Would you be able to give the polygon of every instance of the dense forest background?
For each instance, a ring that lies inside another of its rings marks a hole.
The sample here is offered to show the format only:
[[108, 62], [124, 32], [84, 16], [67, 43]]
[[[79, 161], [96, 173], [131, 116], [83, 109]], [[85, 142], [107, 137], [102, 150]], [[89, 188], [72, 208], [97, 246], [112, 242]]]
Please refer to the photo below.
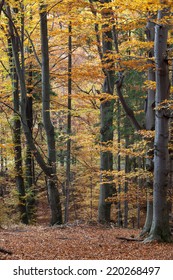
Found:
[[128, 1], [120, 0], [85, 0], [75, 1], [67, 0], [53, 1], [8, 0], [0, 2], [1, 17], [0, 22], [0, 191], [0, 226], [20, 223], [36, 225], [44, 223], [52, 225], [65, 224], [75, 221], [106, 224], [112, 223], [117, 227], [141, 228], [141, 236], [147, 241], [153, 240], [171, 241], [173, 178], [173, 130], [172, 115], [173, 72], [172, 1], [142, 0]]

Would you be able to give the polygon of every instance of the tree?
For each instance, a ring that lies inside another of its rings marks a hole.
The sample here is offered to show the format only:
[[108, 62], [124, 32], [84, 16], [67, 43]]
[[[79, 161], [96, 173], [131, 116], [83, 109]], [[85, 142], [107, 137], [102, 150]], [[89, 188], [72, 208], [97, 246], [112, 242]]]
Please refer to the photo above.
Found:
[[[21, 129], [20, 110], [19, 106], [20, 100], [19, 81], [17, 73], [15, 66], [13, 53], [12, 51], [12, 47], [11, 40], [7, 38], [8, 46], [8, 52], [9, 62], [10, 74], [12, 85], [13, 102], [14, 114], [14, 118], [12, 127], [13, 131], [14, 152], [15, 168], [16, 176], [15, 174], [16, 183], [16, 187], [18, 192], [19, 200], [19, 205], [20, 219], [24, 224], [28, 224], [28, 217], [26, 203], [26, 194], [24, 178], [23, 169], [22, 155], [21, 136]], [[19, 49], [19, 46], [17, 42], [16, 43], [16, 53]], [[14, 12], [17, 16], [18, 12], [18, 9], [14, 9]]]
[[68, 137], [67, 142], [67, 151], [66, 170], [66, 193], [65, 212], [65, 222], [68, 222], [69, 218], [69, 211], [70, 193], [71, 173], [71, 138], [70, 140], [71, 132], [71, 112], [72, 106], [71, 107], [72, 82], [72, 24], [73, 23], [69, 22], [68, 29], [69, 33], [68, 44], [68, 106], [67, 125], [67, 133]]
[[146, 241], [154, 240], [165, 241], [170, 241], [171, 234], [169, 226], [169, 217], [167, 196], [169, 167], [168, 168], [169, 158], [168, 148], [169, 126], [169, 118], [167, 106], [167, 101], [169, 97], [170, 92], [169, 69], [168, 64], [167, 49], [168, 29], [168, 25], [161, 22], [165, 16], [169, 14], [168, 10], [164, 9], [158, 11], [158, 23], [155, 27], [155, 43], [154, 47], [156, 70], [156, 82], [155, 113], [155, 129], [154, 152], [154, 178], [153, 201], [153, 217], [152, 224], [149, 236]]
[[[123, 221], [125, 226], [130, 223], [131, 216], [134, 227], [142, 206], [145, 212], [146, 189], [142, 186], [148, 185], [150, 192], [148, 201], [147, 218], [142, 233], [149, 233], [153, 221], [152, 229], [149, 238], [154, 239], [156, 234], [155, 227], [162, 227], [166, 224], [160, 223], [157, 202], [166, 210], [166, 187], [157, 184], [163, 183], [158, 176], [164, 162], [158, 159], [160, 155], [155, 146], [155, 156], [153, 162], [153, 152], [154, 118], [156, 113], [157, 122], [155, 143], [160, 149], [161, 145], [160, 141], [164, 142], [164, 149], [163, 153], [167, 152], [167, 135], [169, 115], [169, 106], [165, 99], [169, 97], [169, 93], [163, 97], [162, 78], [164, 76], [164, 87], [168, 89], [168, 60], [166, 56], [166, 47], [162, 48], [161, 40], [155, 44], [156, 64], [164, 68], [162, 72], [157, 66], [157, 81], [155, 85], [155, 69], [153, 43], [155, 35], [153, 30], [156, 23], [163, 30], [167, 24], [167, 16], [156, 21], [155, 17], [158, 7], [158, 1], [133, 1], [126, 3], [120, 0], [78, 1], [35, 1], [33, 5], [30, 0], [20, 1], [0, 1], [1, 19], [1, 25], [0, 34], [5, 34], [11, 43], [12, 54], [16, 78], [12, 80], [13, 88], [18, 87], [18, 97], [14, 97], [18, 105], [13, 123], [19, 116], [25, 137], [21, 134], [21, 144], [27, 155], [25, 169], [26, 187], [29, 191], [23, 195], [29, 205], [28, 195], [32, 184], [31, 159], [35, 158], [35, 170], [41, 169], [38, 183], [46, 178], [46, 188], [51, 208], [51, 224], [61, 223], [62, 219], [59, 186], [62, 186], [65, 209], [65, 222], [71, 219], [84, 218], [90, 217], [95, 219], [98, 212], [98, 220], [102, 223], [106, 223], [117, 216], [117, 208], [119, 208], [119, 226]], [[9, 89], [9, 81], [3, 81], [4, 77], [9, 76], [9, 66], [6, 54], [7, 46], [3, 37], [0, 41], [1, 53], [0, 66], [4, 69], [1, 86], [1, 102], [8, 103], [12, 107], [12, 100], [5, 97]], [[154, 207], [151, 202], [153, 182], [152, 172], [155, 164], [155, 175]], [[146, 123], [144, 132], [144, 116], [143, 103], [147, 98], [146, 107]], [[57, 150], [61, 156], [61, 165], [56, 165], [57, 158], [56, 154]], [[164, 54], [162, 66], [159, 52], [160, 44]], [[147, 42], [143, 38], [147, 18]], [[162, 197], [158, 193], [159, 188], [164, 190]], [[40, 106], [35, 105], [39, 94]], [[118, 203], [118, 207], [113, 208], [111, 203]], [[155, 86], [157, 86], [157, 97], [155, 97]], [[165, 170], [164, 181], [168, 177]], [[127, 117], [131, 120], [133, 128], [128, 121]], [[168, 157], [166, 153], [164, 168]], [[162, 132], [167, 134], [161, 139]], [[29, 9], [32, 5], [32, 17]], [[73, 99], [70, 98], [73, 87]], [[152, 208], [156, 209], [152, 217]], [[122, 105], [122, 110], [115, 114]], [[165, 0], [164, 7], [168, 7]], [[148, 81], [144, 82], [148, 74]], [[2, 141], [1, 150], [4, 149]], [[10, 169], [13, 164], [9, 162]], [[168, 214], [165, 210], [164, 217]], [[146, 86], [148, 91], [146, 98]]]
[[[154, 111], [155, 105], [155, 88], [154, 90], [151, 86], [148, 90], [145, 107], [145, 128], [150, 131], [155, 129], [155, 115]], [[141, 233], [141, 236], [144, 235], [150, 231], [152, 222], [153, 214], [153, 203], [152, 199], [153, 191], [153, 179], [149, 178], [146, 180], [147, 194], [148, 197], [147, 202], [147, 213], [145, 222], [144, 227]], [[154, 146], [153, 139], [152, 136], [148, 141], [147, 150], [146, 169], [151, 172], [153, 173], [154, 169], [153, 156], [153, 150]], [[149, 42], [153, 42], [154, 44], [155, 30], [155, 16], [151, 16], [149, 15], [147, 23], [146, 30], [147, 41]], [[148, 81], [153, 82], [155, 82], [155, 74], [154, 65], [148, 69]], [[149, 50], [148, 55], [149, 59], [152, 59], [154, 56], [154, 46]], [[151, 62], [153, 61], [149, 61], [149, 64], [155, 64]]]
[[[102, 90], [103, 94], [105, 94], [105, 98], [101, 98], [100, 111], [101, 126], [100, 131], [101, 152], [100, 157], [100, 163], [101, 179], [99, 201], [99, 206], [98, 219], [100, 223], [110, 222], [111, 216], [111, 204], [108, 200], [115, 192], [112, 180], [113, 180], [111, 173], [113, 169], [113, 156], [112, 152], [107, 150], [108, 146], [112, 147], [113, 139], [113, 118], [114, 102], [113, 98], [109, 98], [108, 96], [113, 96], [114, 90], [115, 77], [115, 73], [113, 67], [113, 61], [108, 57], [112, 53], [113, 47], [113, 41], [112, 28], [111, 23], [112, 13], [111, 9], [107, 9], [103, 7], [101, 12], [103, 20], [108, 21], [102, 25], [102, 52], [101, 56], [103, 68], [102, 69], [105, 76], [103, 85]], [[106, 0], [101, 2], [104, 4], [111, 2], [108, 0]]]
[[40, 11], [40, 21], [41, 41], [42, 63], [42, 101], [43, 105], [42, 108], [43, 122], [46, 133], [47, 138], [48, 156], [48, 164], [51, 169], [51, 177], [48, 177], [47, 183], [49, 203], [52, 211], [51, 214], [52, 215], [51, 220], [51, 225], [58, 223], [58, 224], [62, 224], [62, 216], [60, 198], [57, 186], [56, 167], [56, 157], [55, 136], [54, 127], [51, 121], [50, 112], [50, 81], [49, 74], [50, 76], [49, 69], [49, 52], [48, 41], [47, 18], [47, 11], [45, 10], [47, 6], [41, 4]]
[[[41, 23], [42, 31], [41, 29], [42, 36], [42, 40], [45, 41], [45, 45], [42, 50], [43, 54], [42, 69], [43, 77], [43, 115], [45, 128], [47, 133], [48, 147], [48, 154], [49, 162], [45, 163], [44, 159], [35, 144], [29, 127], [28, 126], [26, 110], [27, 104], [27, 94], [26, 81], [25, 68], [24, 47], [21, 42], [19, 35], [14, 23], [10, 6], [6, 5], [6, 10], [2, 10], [8, 19], [9, 23], [9, 36], [11, 40], [14, 60], [20, 85], [21, 98], [20, 101], [20, 110], [23, 130], [26, 138], [27, 145], [29, 146], [32, 153], [35, 157], [39, 165], [45, 174], [48, 178], [48, 189], [49, 199], [52, 217], [51, 220], [51, 224], [62, 223], [62, 217], [61, 208], [58, 191], [56, 187], [56, 167], [54, 163], [56, 157], [54, 148], [53, 127], [50, 121], [50, 112], [49, 108], [50, 104], [49, 95], [49, 77], [47, 74], [49, 70], [47, 53], [48, 51], [46, 22], [47, 18], [43, 18], [41, 12], [40, 16], [42, 21]], [[19, 43], [19, 52], [16, 51]], [[42, 11], [44, 12], [46, 17], [46, 11]], [[23, 31], [24, 26], [22, 26]]]

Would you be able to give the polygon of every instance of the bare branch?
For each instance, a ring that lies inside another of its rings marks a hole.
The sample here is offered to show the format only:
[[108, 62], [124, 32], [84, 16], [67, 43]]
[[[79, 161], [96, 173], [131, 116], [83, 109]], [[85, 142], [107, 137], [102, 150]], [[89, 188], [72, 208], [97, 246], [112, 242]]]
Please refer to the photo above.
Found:
[[26, 33], [26, 35], [30, 42], [34, 53], [36, 59], [40, 67], [42, 66], [42, 64], [37, 54], [35, 47], [31, 38], [27, 30], [25, 31]]
[[123, 82], [124, 77], [121, 72], [120, 74], [119, 72], [119, 79], [115, 82], [118, 96], [119, 96], [119, 98], [124, 109], [124, 110], [129, 118], [133, 124], [136, 130], [140, 130], [141, 128], [140, 124], [138, 122], [135, 117], [133, 110], [128, 106], [123, 96], [121, 89]]

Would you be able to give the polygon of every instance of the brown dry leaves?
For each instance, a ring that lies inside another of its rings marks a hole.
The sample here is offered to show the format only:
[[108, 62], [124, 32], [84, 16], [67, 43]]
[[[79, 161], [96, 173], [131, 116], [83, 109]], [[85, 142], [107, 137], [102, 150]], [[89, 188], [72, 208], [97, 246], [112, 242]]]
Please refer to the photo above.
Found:
[[56, 260], [87, 260], [91, 259], [96, 260], [123, 260], [127, 259], [132, 260], [136, 259], [141, 260], [153, 259], [160, 260], [173, 260], [173, 244], [157, 244], [159, 243], [151, 244], [144, 244], [140, 242], [122, 240], [115, 237], [124, 237], [129, 238], [132, 236], [138, 236], [139, 232], [138, 230], [111, 228], [100, 226], [95, 226], [81, 225], [79, 226], [53, 227], [52, 228], [46, 227], [35, 227], [31, 226], [5, 229], [0, 229], [0, 247], [13, 252], [13, 254], [11, 255], [0, 253], [0, 259], [3, 260]]

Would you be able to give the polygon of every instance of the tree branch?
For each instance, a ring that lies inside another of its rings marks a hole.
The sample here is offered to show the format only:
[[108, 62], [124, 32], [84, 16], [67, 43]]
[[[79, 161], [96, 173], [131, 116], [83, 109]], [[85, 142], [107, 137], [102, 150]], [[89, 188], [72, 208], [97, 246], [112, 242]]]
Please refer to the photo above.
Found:
[[2, 10], [2, 9], [5, 2], [5, 0], [2, 0], [0, 3], [0, 15]]
[[12, 255], [12, 252], [2, 248], [0, 248], [0, 252], [6, 254]]
[[35, 57], [39, 65], [42, 67], [42, 64], [36, 52], [35, 47], [31, 38], [27, 30], [25, 32], [27, 36], [27, 37], [29, 40], [32, 46]]
[[118, 96], [119, 96], [119, 98], [124, 109], [124, 110], [129, 118], [133, 124], [135, 128], [137, 131], [141, 129], [142, 129], [140, 125], [136, 119], [133, 111], [127, 104], [122, 94], [122, 93], [121, 89], [124, 77], [121, 72], [120, 74], [119, 72], [119, 79], [115, 82]]

